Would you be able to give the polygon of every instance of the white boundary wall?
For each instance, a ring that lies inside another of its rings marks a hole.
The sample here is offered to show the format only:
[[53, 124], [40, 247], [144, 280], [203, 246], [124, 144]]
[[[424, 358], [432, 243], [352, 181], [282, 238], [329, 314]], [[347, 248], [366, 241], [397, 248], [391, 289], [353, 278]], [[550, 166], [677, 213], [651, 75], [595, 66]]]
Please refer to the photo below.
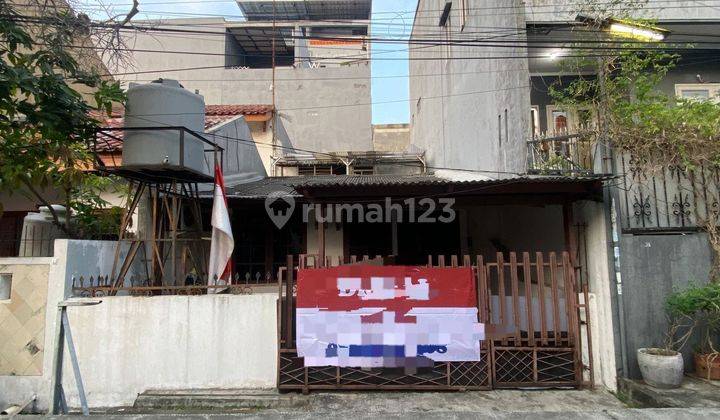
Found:
[[[88, 402], [91, 407], [131, 406], [139, 393], [151, 389], [230, 388], [275, 388], [277, 373], [277, 339], [276, 294], [260, 294], [255, 295], [219, 295], [132, 297], [128, 296], [104, 298], [99, 305], [68, 308], [70, 325], [78, 356]], [[70, 406], [80, 406], [71, 366], [66, 355], [64, 370], [64, 387]]]
[[[147, 389], [228, 388], [275, 388], [277, 373], [277, 293], [258, 293], [253, 295], [218, 295], [135, 297], [128, 296], [106, 297], [96, 306], [70, 307], [68, 311], [71, 330], [90, 407], [106, 407], [132, 405], [137, 395]], [[56, 240], [54, 258], [0, 258], [1, 265], [49, 265], [44, 346], [43, 369], [41, 376], [0, 376], [0, 405], [4, 406], [25, 401], [33, 395], [38, 396], [32, 410], [48, 412], [57, 304], [70, 296], [72, 276], [104, 275], [111, 271], [115, 242]], [[80, 405], [67, 349], [64, 353], [63, 383], [69, 406], [76, 407]]]

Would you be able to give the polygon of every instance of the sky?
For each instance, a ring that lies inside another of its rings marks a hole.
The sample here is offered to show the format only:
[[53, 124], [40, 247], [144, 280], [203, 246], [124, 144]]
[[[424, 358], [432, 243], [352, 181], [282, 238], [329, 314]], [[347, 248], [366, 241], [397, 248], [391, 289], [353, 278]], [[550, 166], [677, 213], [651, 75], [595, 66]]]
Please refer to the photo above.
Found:
[[[393, 58], [392, 60], [371, 61], [372, 81], [372, 103], [403, 100], [409, 99], [407, 49], [407, 45], [399, 44], [373, 44], [371, 48], [372, 57]], [[140, 0], [140, 12], [135, 19], [143, 19], [165, 17], [192, 17], [197, 14], [220, 15], [229, 20], [242, 18], [241, 10], [233, 0]], [[417, 0], [373, 0], [372, 32], [370, 36], [385, 38], [389, 37], [407, 39], [411, 30]], [[108, 15], [116, 15], [127, 11], [132, 2], [131, 0], [77, 0], [71, 2], [79, 9], [98, 19], [107, 18]], [[409, 106], [407, 101], [402, 102], [373, 104], [373, 124], [405, 123], [409, 122]], [[103, 9], [100, 5], [106, 5], [107, 10]]]

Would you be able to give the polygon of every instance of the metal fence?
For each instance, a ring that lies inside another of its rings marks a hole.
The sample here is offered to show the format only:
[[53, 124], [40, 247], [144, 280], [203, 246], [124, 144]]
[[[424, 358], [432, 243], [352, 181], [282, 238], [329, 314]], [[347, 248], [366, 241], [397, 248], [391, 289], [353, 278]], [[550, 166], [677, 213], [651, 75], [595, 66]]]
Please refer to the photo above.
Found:
[[[327, 266], [331, 261], [320, 261], [314, 256], [296, 259], [290, 255], [278, 281], [279, 311], [279, 343], [278, 388], [283, 390], [344, 389], [378, 390], [383, 389], [433, 390], [456, 390], [531, 387], [581, 387], [586, 370], [592, 385], [592, 355], [586, 367], [581, 358], [583, 342], [587, 347], [587, 353], [591, 356], [591, 341], [581, 340], [581, 317], [586, 321], [585, 328], [589, 331], [588, 305], [579, 302], [577, 292], [584, 293], [583, 302], [588, 302], [587, 287], [578, 287], [569, 253], [511, 253], [507, 255], [498, 252], [495, 262], [485, 262], [482, 256], [451, 256], [447, 262], [445, 256], [428, 257], [428, 267], [472, 267], [476, 282], [479, 321], [485, 323], [486, 339], [481, 342], [481, 360], [477, 362], [435, 362], [432, 367], [419, 369], [413, 374], [394, 368], [305, 367], [302, 358], [297, 355], [295, 327], [296, 283], [297, 270]], [[338, 264], [385, 264], [386, 258], [348, 258]]]
[[594, 156], [596, 147], [595, 136], [581, 133], [569, 134], [549, 137], [540, 136], [527, 141], [527, 158], [528, 172], [533, 174], [552, 175], [593, 175]]
[[[713, 166], [690, 168], [676, 165], [654, 168], [626, 153], [614, 152], [613, 158], [614, 166], [613, 171], [617, 178], [611, 181], [618, 192], [619, 222], [625, 233], [692, 231], [709, 222], [717, 223], [720, 212], [720, 168]], [[540, 137], [527, 141], [528, 159], [528, 172], [532, 174], [574, 176], [593, 175], [596, 158], [597, 142], [594, 135], [578, 133], [551, 137]]]
[[621, 224], [625, 232], [680, 231], [693, 231], [706, 222], [717, 223], [720, 210], [720, 171], [718, 167], [701, 167], [693, 169], [675, 165], [655, 169], [646, 169], [647, 165], [626, 154], [618, 154], [615, 159], [618, 173], [621, 177], [616, 184], [620, 191]]

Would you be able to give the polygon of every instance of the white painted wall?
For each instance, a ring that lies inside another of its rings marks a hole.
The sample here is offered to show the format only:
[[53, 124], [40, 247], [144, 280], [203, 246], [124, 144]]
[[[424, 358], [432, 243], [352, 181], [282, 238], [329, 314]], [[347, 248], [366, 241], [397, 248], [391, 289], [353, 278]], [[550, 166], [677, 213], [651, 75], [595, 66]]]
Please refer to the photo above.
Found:
[[[529, 134], [529, 75], [526, 49], [521, 47], [524, 36], [525, 19], [522, 13], [501, 13], [502, 10], [522, 11], [522, 2], [518, 0], [487, 0], [480, 2], [464, 2], [469, 9], [463, 26], [462, 1], [454, 0], [446, 26], [437, 26], [447, 0], [420, 0], [411, 38], [420, 39], [473, 39], [493, 35], [478, 33], [484, 31], [507, 34], [518, 33], [511, 38], [519, 39], [519, 43], [490, 47], [464, 44], [428, 46], [411, 50], [409, 67], [410, 81], [411, 143], [426, 152], [428, 166], [467, 170], [488, 171], [481, 174], [493, 177], [504, 177], [510, 174], [502, 172], [525, 172], [525, 141]], [[468, 176], [467, 172], [435, 170], [440, 174], [456, 177], [460, 175]], [[521, 57], [501, 59], [495, 57]]]
[[595, 381], [597, 386], [602, 386], [613, 391], [617, 389], [617, 368], [615, 354], [615, 339], [613, 327], [613, 314], [612, 293], [614, 286], [608, 261], [608, 242], [604, 203], [584, 201], [575, 204], [575, 220], [587, 224], [585, 239], [586, 252], [588, 256], [586, 271], [589, 291], [595, 296], [590, 296], [591, 323]]
[[[94, 407], [131, 406], [138, 394], [148, 389], [230, 388], [272, 388], [276, 386], [277, 366], [277, 341], [276, 294], [258, 294], [254, 295], [212, 295], [190, 296], [122, 297], [104, 298], [100, 305], [68, 308], [68, 312], [89, 406]], [[70, 364], [66, 357], [64, 369], [64, 385], [69, 405], [77, 407], [79, 402]]]
[[[131, 405], [138, 393], [151, 388], [271, 388], [276, 386], [277, 336], [276, 293], [257, 293], [252, 295], [216, 295], [137, 297], [123, 296], [103, 298], [103, 302], [95, 306], [73, 307], [68, 310], [72, 334], [90, 407]], [[0, 406], [23, 402], [33, 395], [38, 396], [33, 410], [46, 413], [49, 407], [50, 385], [56, 326], [57, 304], [70, 296], [72, 274], [109, 272], [114, 254], [114, 241], [89, 241], [55, 240], [54, 258], [1, 258], [0, 265], [49, 265], [45, 328], [43, 370], [40, 376], [0, 376]], [[79, 398], [66, 351], [63, 383], [70, 407], [79, 407]]]

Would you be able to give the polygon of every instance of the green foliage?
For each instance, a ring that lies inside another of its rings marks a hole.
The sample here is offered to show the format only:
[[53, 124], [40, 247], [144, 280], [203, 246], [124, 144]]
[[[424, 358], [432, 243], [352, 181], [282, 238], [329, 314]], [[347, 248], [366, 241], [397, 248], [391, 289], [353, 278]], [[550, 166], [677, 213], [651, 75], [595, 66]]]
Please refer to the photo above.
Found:
[[[67, 12], [58, 11], [53, 22], [43, 26], [41, 30], [29, 29], [18, 24], [18, 15], [8, 2], [0, 2], [0, 191], [9, 192], [24, 190], [43, 204], [49, 204], [42, 193], [47, 189], [59, 191], [75, 215], [105, 205], [98, 195], [99, 177], [87, 171], [94, 159], [91, 149], [98, 123], [91, 115], [92, 111], [110, 112], [113, 102], [124, 102], [124, 95], [118, 83], [105, 80], [87, 63], [78, 63], [69, 45], [79, 44], [78, 38], [86, 33], [86, 22]], [[88, 104], [77, 89], [93, 91], [94, 104]], [[62, 228], [69, 230], [69, 223]]]
[[720, 315], [720, 283], [710, 283], [703, 286], [697, 286], [693, 285], [682, 291], [677, 291], [673, 293], [667, 298], [665, 303], [666, 309], [671, 316], [698, 316], [698, 314], [709, 314], [716, 313]]
[[565, 86], [556, 83], [549, 91], [556, 102], [569, 109], [588, 108], [596, 111], [598, 119], [598, 134], [606, 135], [613, 146], [634, 156], [637, 160], [653, 166], [680, 165], [690, 169], [705, 165], [720, 165], [720, 104], [709, 100], [682, 100], [661, 91], [660, 84], [670, 70], [677, 66], [680, 56], [666, 51], [667, 44], [633, 42], [626, 44], [612, 56], [591, 60], [584, 58], [567, 60], [564, 65], [574, 68], [595, 68], [599, 70], [597, 76], [582, 76]]
[[[666, 298], [665, 307], [671, 323], [671, 330], [675, 326], [685, 327], [685, 334], [681, 337], [683, 345], [695, 329], [701, 329], [703, 333], [703, 341], [699, 350], [704, 353], [717, 353], [714, 344], [720, 333], [720, 283], [712, 282], [702, 286], [692, 285], [683, 291], [676, 291]], [[676, 328], [672, 335], [676, 335], [680, 328]], [[690, 322], [683, 323], [683, 319]], [[676, 337], [668, 337], [672, 340]]]

